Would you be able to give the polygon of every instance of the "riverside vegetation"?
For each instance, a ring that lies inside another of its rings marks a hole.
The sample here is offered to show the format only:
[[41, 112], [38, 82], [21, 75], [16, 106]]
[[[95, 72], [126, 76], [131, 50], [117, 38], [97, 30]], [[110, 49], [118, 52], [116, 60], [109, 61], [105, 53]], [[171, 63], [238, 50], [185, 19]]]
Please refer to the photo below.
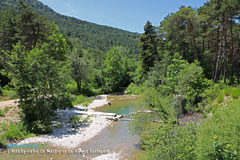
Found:
[[[1, 146], [6, 145], [6, 140], [17, 140], [38, 134], [43, 134], [51, 132], [53, 118], [57, 109], [71, 108], [73, 105], [80, 104], [87, 106], [92, 99], [87, 97], [97, 95], [103, 93], [110, 93], [116, 91], [122, 86], [126, 86], [130, 81], [130, 72], [134, 72], [135, 64], [136, 54], [130, 54], [130, 48], [116, 47], [112, 43], [112, 48], [107, 51], [101, 49], [101, 53], [97, 52], [92, 52], [90, 48], [84, 48], [72, 38], [64, 36], [57, 26], [50, 20], [36, 12], [24, 1], [20, 0], [17, 5], [11, 1], [1, 1], [1, 8], [0, 39], [1, 85], [1, 101], [11, 99], [18, 99], [18, 105], [21, 123], [16, 122], [6, 121], [1, 124], [1, 134], [0, 139]], [[105, 27], [106, 30], [117, 30], [109, 27]], [[4, 117], [5, 112], [1, 110], [1, 117]], [[130, 35], [131, 32], [120, 31]], [[34, 1], [26, 1], [29, 3]]]
[[[139, 49], [132, 49], [134, 42], [129, 43], [131, 47], [117, 42], [106, 46], [101, 50], [97, 44], [94, 48], [92, 41], [89, 41], [90, 45], [80, 43], [78, 39], [71, 34], [72, 30], [68, 30], [55, 20], [60, 29], [50, 20], [45, 17], [41, 16], [21, 0], [15, 10], [7, 7], [13, 1], [5, 0], [3, 4], [6, 8], [1, 11], [0, 31], [1, 49], [1, 74], [2, 98], [6, 100], [8, 90], [15, 90], [15, 97], [20, 98], [19, 107], [22, 111], [20, 124], [9, 124], [18, 126], [17, 136], [7, 136], [8, 128], [3, 126], [1, 131], [5, 136], [0, 137], [1, 143], [10, 138], [19, 139], [36, 134], [47, 133], [51, 131], [51, 118], [54, 114], [56, 109], [69, 107], [84, 102], [88, 103], [91, 99], [84, 97], [105, 93], [111, 93], [117, 91], [122, 87], [128, 86], [125, 92], [131, 94], [141, 94], [144, 102], [143, 106], [133, 115], [134, 119], [129, 125], [133, 132], [141, 136], [141, 148], [145, 151], [141, 155], [141, 159], [157, 160], [161, 159], [168, 160], [210, 159], [229, 160], [236, 160], [240, 158], [240, 119], [239, 115], [240, 89], [239, 59], [240, 49], [240, 0], [210, 0], [197, 10], [190, 7], [181, 6], [177, 12], [168, 15], [158, 26], [153, 26], [148, 20], [144, 28], [144, 33], [138, 38], [137, 34], [134, 40], [139, 40]], [[34, 1], [27, 1], [32, 7]]]

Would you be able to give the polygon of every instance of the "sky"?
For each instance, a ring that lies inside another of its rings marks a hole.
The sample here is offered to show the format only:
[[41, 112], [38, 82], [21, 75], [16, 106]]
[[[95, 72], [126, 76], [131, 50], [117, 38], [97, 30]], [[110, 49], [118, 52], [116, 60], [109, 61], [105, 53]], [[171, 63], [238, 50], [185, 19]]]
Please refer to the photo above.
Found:
[[95, 23], [102, 25], [105, 25], [126, 30], [128, 31], [142, 33], [143, 31], [143, 27], [148, 19], [153, 25], [158, 26], [163, 19], [170, 13], [176, 12], [181, 5], [188, 6], [192, 6], [193, 8], [197, 8], [203, 5], [203, 4], [209, 0], [38, 0], [40, 1], [62, 15], [65, 15], [75, 17], [79, 19]]

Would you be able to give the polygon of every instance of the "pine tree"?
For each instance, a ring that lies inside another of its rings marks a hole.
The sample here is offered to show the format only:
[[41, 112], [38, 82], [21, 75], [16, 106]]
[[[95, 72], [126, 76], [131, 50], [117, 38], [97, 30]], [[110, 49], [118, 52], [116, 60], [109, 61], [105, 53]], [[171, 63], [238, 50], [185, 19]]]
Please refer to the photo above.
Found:
[[143, 76], [144, 76], [149, 72], [151, 67], [153, 67], [156, 60], [159, 60], [159, 56], [157, 50], [157, 36], [156, 31], [154, 27], [155, 26], [152, 26], [151, 22], [147, 21], [146, 25], [144, 26], [144, 30], [145, 32], [141, 35], [140, 46], [142, 50], [141, 52], [140, 59], [143, 71]]

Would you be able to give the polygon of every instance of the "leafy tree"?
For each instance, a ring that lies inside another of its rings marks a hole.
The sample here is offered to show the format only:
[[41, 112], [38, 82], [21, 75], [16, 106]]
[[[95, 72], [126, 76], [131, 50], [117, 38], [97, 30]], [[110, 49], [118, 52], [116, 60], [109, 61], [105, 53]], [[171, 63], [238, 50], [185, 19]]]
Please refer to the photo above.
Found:
[[119, 88], [126, 72], [126, 63], [124, 58], [123, 57], [122, 49], [119, 47], [112, 47], [106, 54], [105, 61], [104, 59], [103, 66], [104, 66], [103, 70], [104, 86], [105, 88], [103, 89], [107, 92], [110, 92], [117, 91]]
[[64, 87], [67, 81], [66, 70], [64, 61], [57, 61], [49, 54], [48, 45], [44, 43], [41, 47], [35, 48], [29, 51], [24, 49], [26, 48], [19, 43], [15, 47], [11, 57], [11, 66], [14, 71], [12, 74], [13, 83], [16, 88], [19, 99], [19, 106], [22, 110], [24, 114], [22, 118], [24, 123], [27, 127], [29, 131], [40, 133], [45, 133], [50, 131], [51, 123], [51, 117], [54, 113], [57, 108], [71, 107], [71, 102], [68, 96]]
[[81, 50], [78, 49], [74, 51], [70, 59], [71, 65], [71, 74], [72, 78], [76, 81], [79, 94], [81, 91], [82, 83], [85, 82], [87, 82], [89, 78], [91, 75], [91, 70], [92, 70], [88, 59], [86, 58]]
[[[23, 112], [22, 118], [29, 131], [40, 133], [45, 133], [50, 131], [51, 125], [51, 117], [57, 108], [71, 107], [71, 101], [64, 87], [69, 78], [68, 79], [69, 72], [67, 68], [67, 55], [68, 47], [66, 39], [60, 34], [58, 28], [53, 24], [42, 21], [44, 18], [40, 20], [36, 13], [32, 12], [30, 8], [20, 1], [21, 12], [17, 18], [17, 37], [19, 41], [14, 47], [13, 51], [9, 56], [7, 62], [11, 72], [12, 84], [16, 88], [19, 99], [19, 106]], [[27, 27], [27, 31], [23, 33], [23, 27]]]
[[162, 29], [163, 27], [164, 37], [167, 38], [168, 43], [168, 49], [177, 52], [181, 53], [183, 59], [188, 60], [191, 62], [195, 59], [198, 60], [199, 56], [196, 39], [198, 33], [197, 18], [197, 13], [192, 9], [194, 8], [181, 6], [178, 12], [172, 14], [165, 18], [165, 19], [161, 24]]

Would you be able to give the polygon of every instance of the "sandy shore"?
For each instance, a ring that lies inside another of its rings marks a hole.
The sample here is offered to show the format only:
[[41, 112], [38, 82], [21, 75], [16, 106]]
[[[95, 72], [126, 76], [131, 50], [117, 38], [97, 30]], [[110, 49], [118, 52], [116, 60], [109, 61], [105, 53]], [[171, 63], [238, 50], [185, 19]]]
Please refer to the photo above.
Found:
[[[110, 115], [100, 112], [97, 112], [92, 109], [99, 107], [100, 107], [108, 103], [107, 99], [107, 95], [100, 95], [95, 98], [92, 103], [89, 104], [87, 108], [88, 110], [83, 112], [84, 107], [80, 105], [75, 106], [73, 109], [59, 110], [57, 111], [57, 115], [58, 119], [54, 122], [55, 126], [59, 126], [53, 128], [53, 133], [46, 135], [45, 135], [38, 137], [34, 137], [26, 139], [20, 142], [19, 144], [40, 143], [47, 143], [52, 144], [52, 145], [57, 147], [74, 148], [78, 147], [81, 143], [86, 141], [92, 138], [98, 134], [103, 129], [112, 123], [108, 120], [105, 118]], [[81, 126], [80, 127], [76, 129], [72, 128], [72, 124], [68, 122], [71, 116], [76, 116], [80, 115], [84, 118], [90, 115], [90, 119], [91, 123]]]

